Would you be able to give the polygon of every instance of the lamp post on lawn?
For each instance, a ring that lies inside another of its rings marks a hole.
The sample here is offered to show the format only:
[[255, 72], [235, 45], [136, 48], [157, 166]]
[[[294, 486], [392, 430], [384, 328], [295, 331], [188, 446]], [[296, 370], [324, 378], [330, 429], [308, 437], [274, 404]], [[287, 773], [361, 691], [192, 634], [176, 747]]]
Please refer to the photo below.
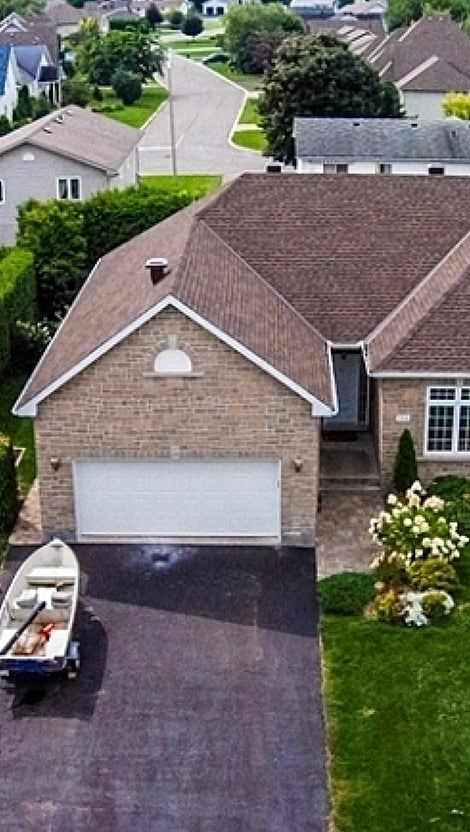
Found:
[[177, 175], [176, 153], [175, 132], [174, 107], [173, 101], [172, 80], [172, 57], [171, 52], [168, 53], [167, 68], [168, 91], [169, 95], [169, 117], [170, 135], [171, 157], [172, 175], [176, 177]]

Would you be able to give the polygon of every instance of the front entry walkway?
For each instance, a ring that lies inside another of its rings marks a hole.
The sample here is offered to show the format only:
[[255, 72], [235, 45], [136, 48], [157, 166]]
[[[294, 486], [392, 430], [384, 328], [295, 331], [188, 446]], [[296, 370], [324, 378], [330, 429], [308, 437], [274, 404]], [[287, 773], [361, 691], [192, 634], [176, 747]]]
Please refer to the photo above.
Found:
[[372, 492], [329, 492], [322, 494], [321, 505], [317, 520], [317, 544], [316, 548], [317, 566], [317, 574], [319, 579], [334, 573], [345, 571], [367, 571], [371, 562], [378, 550], [368, 534], [369, 520], [383, 509], [383, 498], [380, 492]]

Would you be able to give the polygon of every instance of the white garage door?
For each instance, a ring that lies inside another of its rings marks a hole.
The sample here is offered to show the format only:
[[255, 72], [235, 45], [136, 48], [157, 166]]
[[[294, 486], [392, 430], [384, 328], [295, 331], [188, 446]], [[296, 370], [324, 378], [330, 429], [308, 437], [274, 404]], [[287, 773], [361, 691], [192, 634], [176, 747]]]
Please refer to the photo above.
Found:
[[107, 460], [103, 461], [77, 460], [74, 465], [74, 477], [77, 530], [78, 536], [140, 537], [259, 537], [280, 538], [279, 464], [278, 460], [173, 460], [163, 461]]

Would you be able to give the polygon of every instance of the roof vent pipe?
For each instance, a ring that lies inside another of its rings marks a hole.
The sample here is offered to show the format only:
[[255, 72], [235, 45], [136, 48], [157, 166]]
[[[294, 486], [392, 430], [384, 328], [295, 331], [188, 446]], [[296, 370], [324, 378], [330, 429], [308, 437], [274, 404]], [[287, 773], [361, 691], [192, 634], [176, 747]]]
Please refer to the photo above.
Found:
[[145, 268], [150, 271], [150, 278], [153, 285], [158, 284], [168, 273], [168, 260], [164, 258], [151, 258], [145, 262]]

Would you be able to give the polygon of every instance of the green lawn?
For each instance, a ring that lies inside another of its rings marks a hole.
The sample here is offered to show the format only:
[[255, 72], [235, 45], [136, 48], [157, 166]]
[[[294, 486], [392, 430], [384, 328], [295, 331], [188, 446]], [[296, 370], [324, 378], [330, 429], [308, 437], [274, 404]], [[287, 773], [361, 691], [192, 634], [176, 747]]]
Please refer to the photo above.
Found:
[[[123, 107], [113, 112], [107, 112], [100, 108], [100, 112], [104, 112], [109, 117], [115, 120], [134, 127], [141, 127], [166, 99], [168, 96], [166, 89], [158, 85], [148, 85], [143, 88], [141, 98], [135, 104]], [[103, 104], [115, 105], [120, 103], [113, 91], [109, 89], [103, 89]]]
[[258, 75], [251, 75], [239, 73], [233, 70], [225, 63], [215, 63], [210, 65], [210, 69], [216, 72], [226, 78], [238, 84], [249, 92], [257, 91], [261, 88], [262, 80], [262, 76]]
[[219, 187], [223, 177], [216, 175], [182, 175], [174, 177], [170, 175], [141, 176], [141, 182], [155, 188], [169, 192], [180, 191], [187, 191], [194, 197], [204, 195], [213, 191]]
[[258, 111], [256, 99], [251, 99], [249, 97], [246, 101], [238, 123], [241, 124], [258, 124], [260, 117]]
[[465, 603], [442, 625], [433, 625], [422, 630], [403, 628], [345, 616], [324, 616], [321, 623], [326, 677], [325, 687], [331, 765], [330, 769], [334, 832], [467, 832], [470, 828], [470, 627], [470, 597], [467, 589]]
[[174, 50], [183, 52], [192, 47], [198, 47], [210, 49], [212, 51], [217, 51], [215, 38], [203, 37], [196, 38], [184, 37], [186, 38], [162, 40], [166, 48], [170, 48]]
[[254, 129], [252, 130], [238, 130], [232, 134], [232, 143], [243, 148], [263, 152], [266, 147], [266, 142], [263, 131]]

